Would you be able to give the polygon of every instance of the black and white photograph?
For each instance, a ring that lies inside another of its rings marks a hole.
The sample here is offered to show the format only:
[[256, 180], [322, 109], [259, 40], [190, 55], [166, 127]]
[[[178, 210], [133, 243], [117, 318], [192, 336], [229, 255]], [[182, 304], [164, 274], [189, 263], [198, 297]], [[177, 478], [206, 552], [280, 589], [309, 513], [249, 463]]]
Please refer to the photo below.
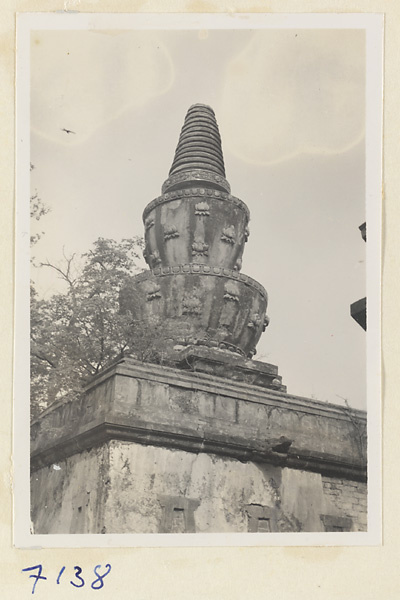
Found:
[[378, 15], [247, 15], [239, 19], [224, 15], [142, 15], [24, 14], [19, 19], [17, 66], [17, 263], [15, 432], [24, 445], [16, 449], [16, 539], [25, 545], [72, 546], [79, 539], [89, 545], [362, 545], [380, 542], [380, 275], [382, 88], [382, 18]]

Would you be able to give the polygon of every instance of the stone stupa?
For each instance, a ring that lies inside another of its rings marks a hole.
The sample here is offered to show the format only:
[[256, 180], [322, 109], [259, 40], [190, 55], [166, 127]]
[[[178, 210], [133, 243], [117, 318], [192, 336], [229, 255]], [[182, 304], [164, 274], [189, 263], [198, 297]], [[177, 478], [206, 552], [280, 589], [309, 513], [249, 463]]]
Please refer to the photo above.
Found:
[[[218, 365], [224, 364], [223, 372], [232, 377], [229, 367], [233, 359], [237, 377], [258, 373], [258, 383], [283, 390], [276, 368], [261, 362], [249, 361], [256, 353], [256, 345], [269, 320], [266, 313], [268, 299], [266, 290], [258, 282], [241, 272], [242, 257], [249, 234], [249, 210], [244, 202], [230, 193], [230, 186], [225, 177], [225, 168], [218, 125], [212, 108], [203, 104], [195, 104], [188, 109], [168, 178], [162, 186], [162, 194], [147, 205], [143, 214], [145, 233], [145, 259], [151, 270], [135, 276], [121, 294], [121, 310], [128, 310], [150, 329], [162, 325], [163, 333], [159, 340], [160, 348], [178, 363], [186, 364], [196, 362], [196, 367], [218, 370]], [[184, 361], [178, 358], [184, 353]]]

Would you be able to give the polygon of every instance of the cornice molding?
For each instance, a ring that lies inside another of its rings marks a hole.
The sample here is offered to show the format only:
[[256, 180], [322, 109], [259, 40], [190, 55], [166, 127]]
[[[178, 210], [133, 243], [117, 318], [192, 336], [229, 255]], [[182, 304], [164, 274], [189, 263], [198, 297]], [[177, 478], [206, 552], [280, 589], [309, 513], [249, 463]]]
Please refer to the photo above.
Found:
[[158, 206], [178, 199], [194, 197], [198, 199], [204, 199], [227, 202], [236, 206], [245, 212], [248, 220], [250, 219], [250, 213], [246, 204], [240, 199], [225, 192], [203, 187], [191, 187], [166, 193], [153, 199], [145, 208], [143, 214], [143, 223], [151, 211]]
[[76, 454], [115, 440], [176, 449], [196, 453], [204, 452], [242, 461], [265, 462], [278, 466], [317, 472], [325, 476], [346, 478], [359, 481], [366, 481], [366, 467], [353, 461], [323, 453], [307, 452], [290, 448], [288, 452], [279, 452], [273, 449], [280, 446], [279, 440], [275, 439], [264, 442], [263, 446], [247, 444], [237, 438], [223, 434], [208, 436], [196, 435], [182, 427], [173, 429], [165, 424], [163, 430], [159, 426], [137, 421], [133, 424], [127, 419], [108, 418], [103, 421], [95, 421], [53, 442], [46, 447], [33, 453], [31, 457], [31, 470], [35, 471]]
[[132, 277], [131, 282], [140, 282], [155, 277], [159, 277], [179, 275], [203, 275], [214, 276], [241, 282], [257, 291], [268, 301], [268, 294], [264, 287], [254, 279], [238, 271], [229, 269], [224, 267], [195, 263], [184, 264], [162, 267], [156, 267], [152, 270], [144, 271]]

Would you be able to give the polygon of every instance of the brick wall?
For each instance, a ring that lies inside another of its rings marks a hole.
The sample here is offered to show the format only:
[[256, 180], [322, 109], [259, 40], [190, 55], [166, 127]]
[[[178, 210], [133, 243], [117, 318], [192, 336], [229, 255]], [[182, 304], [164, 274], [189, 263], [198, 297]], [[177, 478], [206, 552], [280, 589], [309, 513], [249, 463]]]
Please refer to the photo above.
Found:
[[339, 515], [350, 517], [353, 524], [352, 531], [367, 531], [367, 484], [353, 481], [328, 477], [322, 477], [324, 493], [328, 498], [331, 503], [337, 510]]

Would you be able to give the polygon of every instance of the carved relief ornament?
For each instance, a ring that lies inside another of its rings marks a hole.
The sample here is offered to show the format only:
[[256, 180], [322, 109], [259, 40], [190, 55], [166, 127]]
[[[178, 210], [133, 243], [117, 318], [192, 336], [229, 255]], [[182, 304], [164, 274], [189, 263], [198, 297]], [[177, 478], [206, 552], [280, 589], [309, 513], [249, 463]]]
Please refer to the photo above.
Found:
[[250, 328], [256, 329], [261, 324], [262, 320], [261, 314], [255, 313], [253, 314], [252, 314], [250, 318], [247, 326]]
[[201, 238], [197, 237], [195, 237], [193, 242], [192, 245], [192, 255], [195, 256], [208, 256], [208, 253], [209, 245], [204, 242]]
[[153, 253], [148, 254], [146, 250], [143, 253], [145, 259], [151, 268], [153, 268], [157, 266], [161, 263], [161, 259], [158, 251], [156, 250], [155, 249]]
[[178, 237], [179, 237], [179, 233], [177, 229], [173, 224], [172, 226], [168, 226], [164, 227], [164, 239], [165, 241], [171, 239]]
[[228, 227], [227, 227], [222, 230], [221, 239], [223, 241], [226, 243], [233, 245], [236, 241], [236, 237], [235, 230], [233, 225], [232, 225]]
[[239, 294], [237, 288], [233, 282], [228, 281], [225, 285], [225, 291], [224, 296], [223, 296], [225, 300], [230, 301], [239, 302]]
[[240, 271], [242, 267], [242, 259], [240, 258], [238, 258], [234, 266], [234, 270], [236, 271]]
[[153, 227], [154, 225], [154, 218], [150, 217], [151, 218], [146, 219], [145, 224], [145, 230], [147, 231]]
[[200, 216], [208, 216], [210, 215], [209, 208], [210, 208], [207, 202], [200, 202], [195, 205], [195, 215]]
[[147, 297], [146, 299], [148, 302], [157, 299], [161, 298], [161, 294], [159, 285], [155, 283], [154, 284], [150, 284], [147, 289]]
[[183, 297], [182, 302], [182, 314], [194, 314], [198, 315], [201, 314], [201, 308], [202, 304], [200, 300], [196, 294], [192, 293], [193, 294], [188, 294]]

